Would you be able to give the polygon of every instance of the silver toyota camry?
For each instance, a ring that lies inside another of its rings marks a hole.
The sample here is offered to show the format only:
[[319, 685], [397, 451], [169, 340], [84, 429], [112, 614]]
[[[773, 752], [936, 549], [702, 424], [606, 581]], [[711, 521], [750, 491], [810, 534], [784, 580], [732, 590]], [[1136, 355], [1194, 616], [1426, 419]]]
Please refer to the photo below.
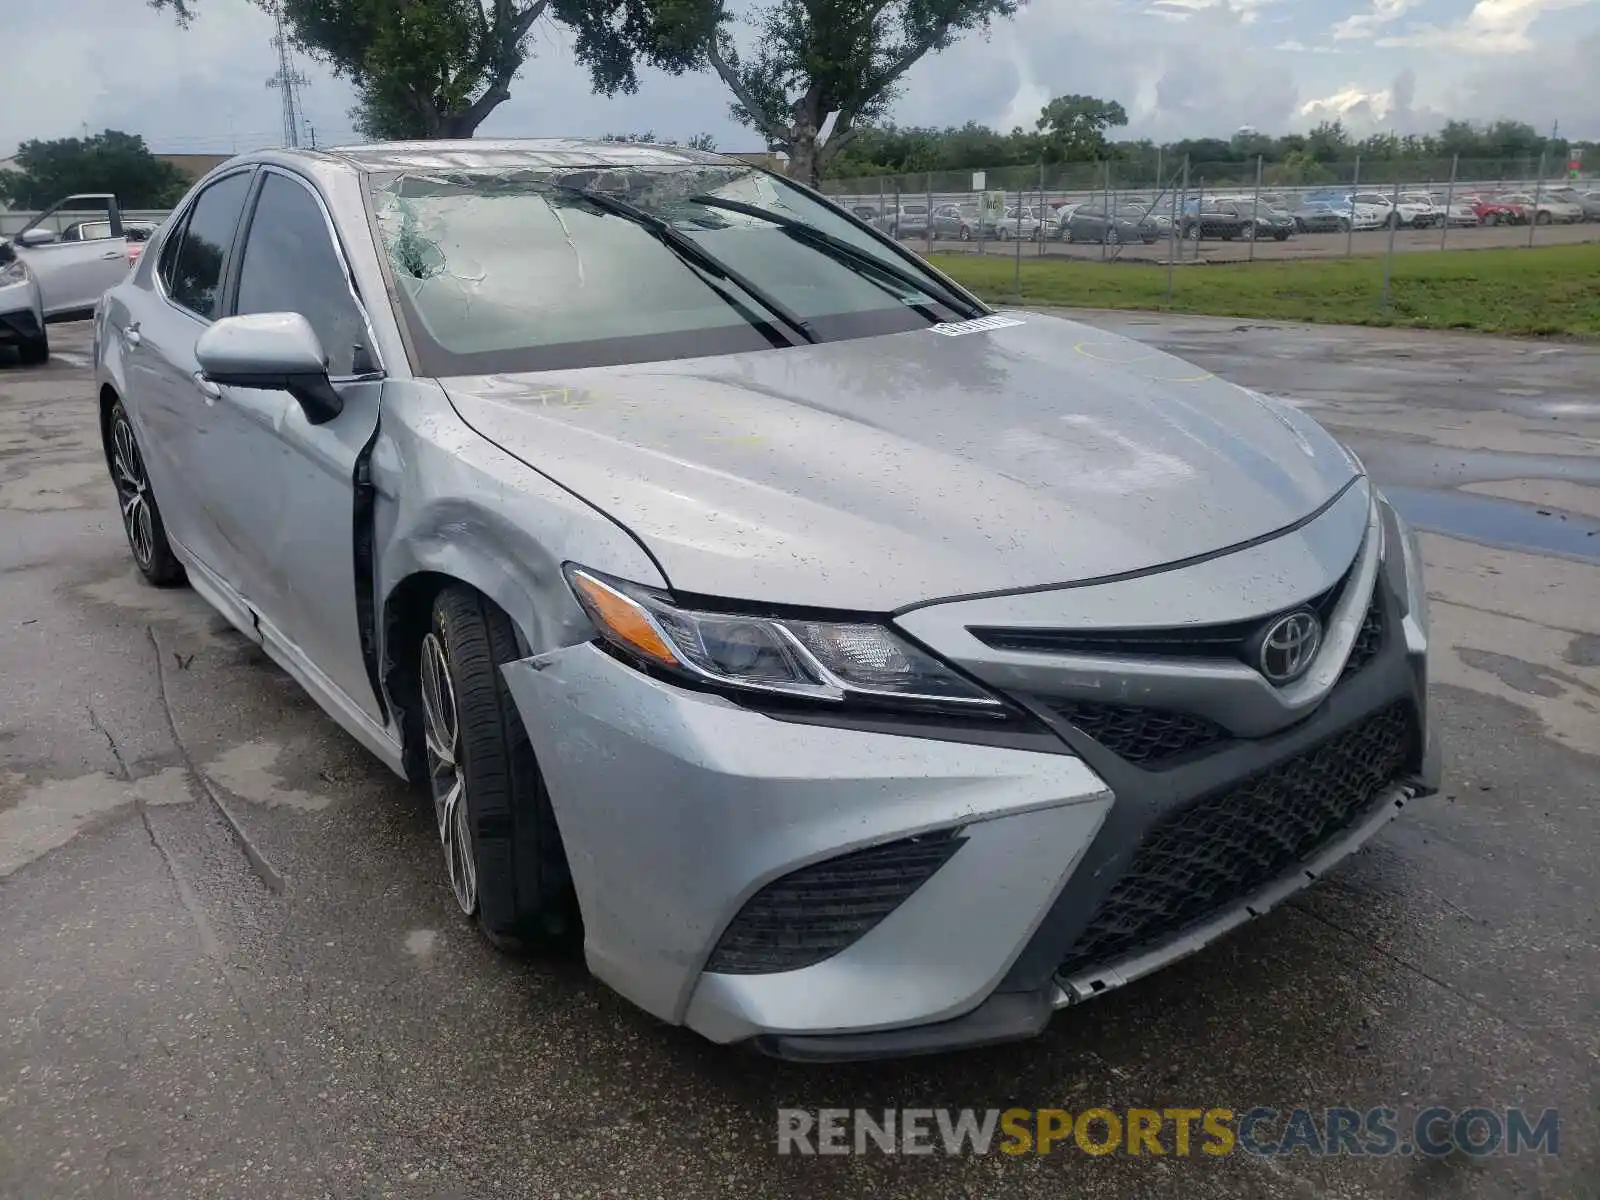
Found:
[[1316, 878], [1439, 780], [1426, 703], [1427, 610], [1416, 542], [1352, 455], [1303, 413], [1153, 350], [1063, 318], [990, 309], [928, 264], [813, 192], [734, 159], [653, 146], [544, 141], [398, 144], [238, 157], [200, 181], [97, 312], [95, 355], [105, 449], [136, 566], [157, 586], [187, 581], [392, 770], [430, 790], [448, 889], [493, 942], [518, 948], [579, 937], [593, 974], [660, 1019], [798, 1060], [908, 1054], [1028, 1037], [1067, 1008], [1192, 952]]

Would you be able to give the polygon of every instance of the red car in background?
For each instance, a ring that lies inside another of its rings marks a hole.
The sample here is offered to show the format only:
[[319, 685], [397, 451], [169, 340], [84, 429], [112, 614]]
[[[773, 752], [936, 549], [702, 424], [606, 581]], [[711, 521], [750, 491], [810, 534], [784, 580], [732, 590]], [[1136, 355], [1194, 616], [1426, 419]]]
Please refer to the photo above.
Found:
[[1525, 222], [1525, 213], [1520, 205], [1504, 202], [1496, 197], [1477, 196], [1464, 198], [1471, 205], [1480, 225], [1520, 224]]

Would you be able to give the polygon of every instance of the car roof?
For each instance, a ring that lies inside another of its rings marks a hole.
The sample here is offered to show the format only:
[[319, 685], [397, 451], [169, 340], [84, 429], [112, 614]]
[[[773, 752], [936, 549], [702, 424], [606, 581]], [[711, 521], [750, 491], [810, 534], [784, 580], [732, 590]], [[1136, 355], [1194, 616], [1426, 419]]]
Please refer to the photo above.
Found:
[[653, 143], [611, 142], [596, 139], [542, 138], [538, 139], [487, 139], [402, 141], [325, 148], [264, 150], [235, 161], [283, 162], [312, 161], [325, 165], [338, 164], [362, 172], [516, 169], [520, 167], [647, 167], [692, 164], [739, 165], [741, 160], [714, 153]]

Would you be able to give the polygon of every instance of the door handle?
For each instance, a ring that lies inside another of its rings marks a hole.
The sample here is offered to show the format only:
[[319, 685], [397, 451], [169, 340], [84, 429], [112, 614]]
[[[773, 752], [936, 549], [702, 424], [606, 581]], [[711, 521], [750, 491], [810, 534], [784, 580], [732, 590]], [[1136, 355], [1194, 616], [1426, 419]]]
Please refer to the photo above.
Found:
[[204, 398], [207, 406], [213, 405], [221, 396], [221, 389], [217, 384], [206, 377], [203, 372], [196, 370], [192, 375], [193, 382]]
[[113, 260], [126, 257], [126, 253], [113, 250], [102, 254], [101, 256], [102, 260]]

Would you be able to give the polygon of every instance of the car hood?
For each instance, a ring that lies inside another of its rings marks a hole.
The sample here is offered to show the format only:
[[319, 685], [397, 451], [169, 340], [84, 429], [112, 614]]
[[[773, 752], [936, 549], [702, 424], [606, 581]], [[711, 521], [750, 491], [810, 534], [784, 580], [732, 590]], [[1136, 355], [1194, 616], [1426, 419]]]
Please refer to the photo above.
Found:
[[1057, 317], [1017, 313], [899, 334], [708, 358], [531, 374], [460, 377], [441, 381], [462, 419], [483, 436], [575, 492], [631, 530], [654, 555], [673, 587], [687, 593], [880, 613], [939, 597], [1062, 584], [1146, 570], [1245, 543], [1299, 522], [1328, 502], [1358, 471], [1350, 455], [1301, 413], [1139, 343]]

